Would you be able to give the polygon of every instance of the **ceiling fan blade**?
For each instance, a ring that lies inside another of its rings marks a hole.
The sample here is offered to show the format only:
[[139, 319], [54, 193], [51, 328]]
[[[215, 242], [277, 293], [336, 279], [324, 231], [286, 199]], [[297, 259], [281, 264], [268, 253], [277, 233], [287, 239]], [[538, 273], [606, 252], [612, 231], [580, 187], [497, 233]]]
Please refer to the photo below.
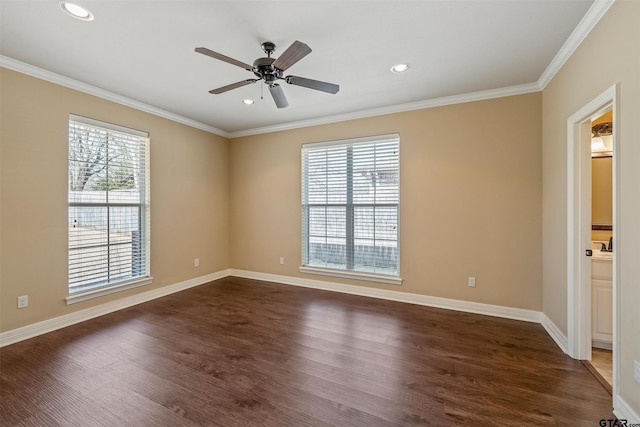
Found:
[[215, 89], [209, 91], [209, 93], [214, 94], [219, 94], [241, 87], [250, 84], [254, 83], [258, 80], [256, 79], [249, 79], [245, 80], [234, 83]]
[[304, 87], [325, 92], [335, 94], [339, 91], [339, 85], [334, 84], [316, 80], [306, 78], [294, 76], [287, 76], [285, 79], [286, 82], [290, 84]]
[[281, 55], [274, 61], [272, 65], [276, 68], [284, 71], [296, 63], [312, 51], [310, 47], [304, 43], [296, 40]]
[[274, 100], [278, 108], [284, 108], [288, 106], [289, 105], [287, 100], [281, 87], [279, 84], [273, 84], [273, 85], [269, 87], [269, 89]]
[[213, 51], [203, 47], [199, 47], [195, 49], [195, 51], [202, 54], [237, 66], [249, 71], [252, 71], [253, 66], [234, 59]]

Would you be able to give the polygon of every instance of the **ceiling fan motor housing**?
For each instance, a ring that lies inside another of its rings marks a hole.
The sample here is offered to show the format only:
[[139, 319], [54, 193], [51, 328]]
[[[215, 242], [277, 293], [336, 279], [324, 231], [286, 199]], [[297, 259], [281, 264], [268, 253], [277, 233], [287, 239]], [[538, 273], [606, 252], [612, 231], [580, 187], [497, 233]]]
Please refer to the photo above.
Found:
[[272, 84], [276, 80], [282, 78], [282, 71], [279, 70], [272, 66], [272, 64], [275, 60], [275, 58], [266, 58], [262, 57], [255, 60], [253, 64], [253, 73], [259, 78], [264, 80], [268, 84]]

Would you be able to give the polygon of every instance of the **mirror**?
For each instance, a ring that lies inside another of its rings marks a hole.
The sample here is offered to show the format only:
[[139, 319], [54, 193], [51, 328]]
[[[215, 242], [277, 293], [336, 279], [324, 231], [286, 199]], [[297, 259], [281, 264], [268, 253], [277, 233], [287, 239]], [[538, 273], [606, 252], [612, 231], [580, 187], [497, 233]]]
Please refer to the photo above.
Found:
[[612, 231], [612, 155], [592, 157], [592, 230], [599, 230]]

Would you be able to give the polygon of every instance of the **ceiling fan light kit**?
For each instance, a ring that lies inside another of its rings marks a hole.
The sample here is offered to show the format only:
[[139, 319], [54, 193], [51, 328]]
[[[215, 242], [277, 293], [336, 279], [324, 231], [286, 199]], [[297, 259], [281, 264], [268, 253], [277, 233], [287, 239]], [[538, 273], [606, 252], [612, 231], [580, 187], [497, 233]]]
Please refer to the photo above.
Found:
[[269, 90], [275, 103], [278, 108], [284, 108], [289, 105], [281, 86], [276, 81], [282, 80], [289, 84], [316, 90], [332, 94], [336, 94], [339, 90], [339, 85], [335, 84], [291, 75], [285, 76], [284, 72], [311, 52], [311, 48], [306, 44], [296, 40], [288, 47], [280, 57], [276, 58], [271, 57], [276, 48], [275, 44], [271, 42], [264, 42], [261, 46], [267, 57], [258, 58], [250, 65], [203, 47], [195, 48], [196, 52], [231, 64], [252, 72], [257, 78], [244, 80], [217, 88], [209, 91], [209, 93], [218, 94], [261, 81], [269, 86]]

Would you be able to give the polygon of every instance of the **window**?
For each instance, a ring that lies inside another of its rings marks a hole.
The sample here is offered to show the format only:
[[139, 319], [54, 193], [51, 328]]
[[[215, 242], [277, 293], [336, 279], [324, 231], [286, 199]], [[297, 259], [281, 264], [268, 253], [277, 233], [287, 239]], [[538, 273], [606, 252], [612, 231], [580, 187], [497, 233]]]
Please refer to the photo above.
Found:
[[69, 239], [69, 302], [73, 295], [101, 289], [120, 289], [149, 283], [149, 141], [147, 133], [129, 129], [77, 116], [71, 115], [69, 122], [69, 176], [68, 199]]
[[348, 277], [359, 276], [372, 280], [395, 283], [399, 282], [399, 135], [388, 135], [322, 143], [306, 144], [302, 147], [302, 272], [329, 274], [337, 272]]

